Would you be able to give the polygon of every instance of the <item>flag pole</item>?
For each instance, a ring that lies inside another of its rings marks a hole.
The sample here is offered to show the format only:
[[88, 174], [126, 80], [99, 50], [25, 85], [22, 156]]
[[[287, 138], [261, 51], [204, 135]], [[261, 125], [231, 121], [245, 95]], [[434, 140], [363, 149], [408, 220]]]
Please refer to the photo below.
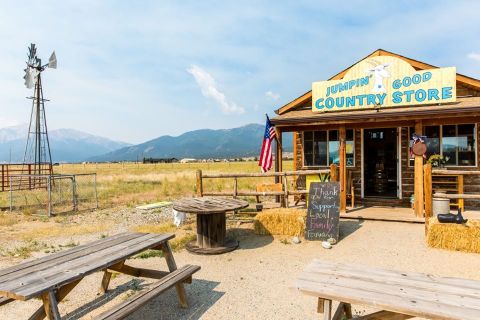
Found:
[[[283, 150], [282, 145], [283, 144], [279, 143], [278, 136], [276, 133], [275, 138], [276, 142], [277, 142], [282, 150]], [[269, 119], [268, 115], [269, 114], [265, 113], [266, 118]], [[276, 128], [275, 131], [277, 132]]]

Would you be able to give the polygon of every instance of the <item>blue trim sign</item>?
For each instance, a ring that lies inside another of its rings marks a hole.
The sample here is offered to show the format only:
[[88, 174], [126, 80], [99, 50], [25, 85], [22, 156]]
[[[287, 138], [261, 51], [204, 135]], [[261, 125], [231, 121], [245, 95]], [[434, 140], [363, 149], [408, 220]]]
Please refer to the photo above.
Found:
[[379, 56], [372, 58], [368, 58], [359, 62], [350, 69], [341, 80], [321, 81], [312, 83], [312, 111], [316, 112], [350, 110], [374, 108], [379, 106], [386, 107], [421, 105], [432, 105], [442, 103], [451, 103], [456, 101], [456, 67], [450, 67], [416, 71], [412, 66], [402, 59], [388, 56]]

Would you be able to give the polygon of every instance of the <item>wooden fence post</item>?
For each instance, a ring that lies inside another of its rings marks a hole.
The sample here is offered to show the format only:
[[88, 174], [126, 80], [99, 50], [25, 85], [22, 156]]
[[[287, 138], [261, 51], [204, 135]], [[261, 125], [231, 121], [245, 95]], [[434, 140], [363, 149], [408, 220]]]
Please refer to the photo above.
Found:
[[433, 215], [432, 202], [432, 164], [428, 163], [424, 165], [424, 188], [425, 210], [425, 234], [427, 234], [429, 221], [430, 217]]
[[337, 178], [337, 166], [335, 164], [331, 164], [330, 167], [330, 181], [335, 181], [339, 180]]
[[285, 172], [283, 176], [284, 190], [284, 205], [287, 209], [289, 207], [288, 200], [288, 186], [287, 175]]
[[238, 190], [238, 179], [236, 176], [234, 179], [234, 188], [233, 197], [236, 198], [237, 198]]
[[[458, 175], [457, 178], [457, 193], [459, 194], [463, 194], [464, 192], [464, 176], [462, 175]], [[464, 200], [463, 198], [459, 198], [458, 201], [458, 208], [460, 208], [463, 213], [464, 210]]]
[[[29, 190], [32, 189], [31, 176], [31, 164], [28, 164], [28, 168], [29, 182]], [[34, 182], [35, 184], [35, 179]]]
[[203, 187], [202, 174], [202, 170], [198, 169], [196, 172], [196, 195], [200, 197], [204, 196], [203, 195]]

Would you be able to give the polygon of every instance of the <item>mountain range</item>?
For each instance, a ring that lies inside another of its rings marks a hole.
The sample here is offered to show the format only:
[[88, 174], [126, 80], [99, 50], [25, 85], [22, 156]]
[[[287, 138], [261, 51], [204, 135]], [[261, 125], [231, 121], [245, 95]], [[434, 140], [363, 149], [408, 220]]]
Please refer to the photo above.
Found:
[[[205, 129], [190, 131], [175, 137], [167, 135], [156, 138], [140, 144], [134, 145], [97, 136], [73, 129], [59, 129], [49, 131], [49, 138], [53, 162], [112, 161], [129, 161], [140, 160], [144, 157], [163, 158], [195, 158], [199, 159], [216, 158], [228, 158], [258, 156], [263, 138], [264, 126], [259, 124], [249, 124], [238, 128], [217, 130]], [[0, 162], [22, 162], [26, 140], [27, 125], [0, 128]], [[284, 134], [283, 151], [292, 151], [292, 134]]]
[[[254, 157], [259, 155], [264, 133], [265, 126], [258, 124], [249, 124], [238, 128], [213, 130], [211, 129], [204, 129], [187, 132], [178, 136], [174, 137], [167, 135], [136, 145], [126, 147], [110, 152], [106, 154], [90, 158], [89, 161], [116, 161], [123, 160], [130, 161], [145, 158], [194, 158], [199, 159], [218, 158]], [[284, 137], [283, 150], [288, 152], [292, 150], [292, 135], [287, 133]]]
[[[90, 157], [97, 155], [102, 154], [130, 145], [131, 144], [112, 140], [72, 129], [57, 129], [49, 131], [49, 140], [52, 157], [52, 161], [57, 162], [80, 162]], [[19, 126], [0, 128], [0, 162], [22, 162], [24, 156], [28, 126], [26, 125], [19, 125]]]

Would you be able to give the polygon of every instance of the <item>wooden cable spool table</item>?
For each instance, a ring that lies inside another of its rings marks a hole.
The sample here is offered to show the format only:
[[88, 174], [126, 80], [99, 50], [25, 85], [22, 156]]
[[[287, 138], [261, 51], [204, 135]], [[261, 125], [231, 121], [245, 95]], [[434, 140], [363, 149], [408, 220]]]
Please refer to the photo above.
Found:
[[197, 226], [197, 240], [187, 244], [186, 249], [192, 253], [201, 254], [219, 254], [235, 250], [239, 246], [238, 240], [226, 238], [226, 211], [234, 211], [248, 207], [248, 202], [237, 199], [227, 199], [207, 197], [199, 197], [197, 198], [184, 198], [173, 203], [173, 209], [180, 212], [196, 214]]

